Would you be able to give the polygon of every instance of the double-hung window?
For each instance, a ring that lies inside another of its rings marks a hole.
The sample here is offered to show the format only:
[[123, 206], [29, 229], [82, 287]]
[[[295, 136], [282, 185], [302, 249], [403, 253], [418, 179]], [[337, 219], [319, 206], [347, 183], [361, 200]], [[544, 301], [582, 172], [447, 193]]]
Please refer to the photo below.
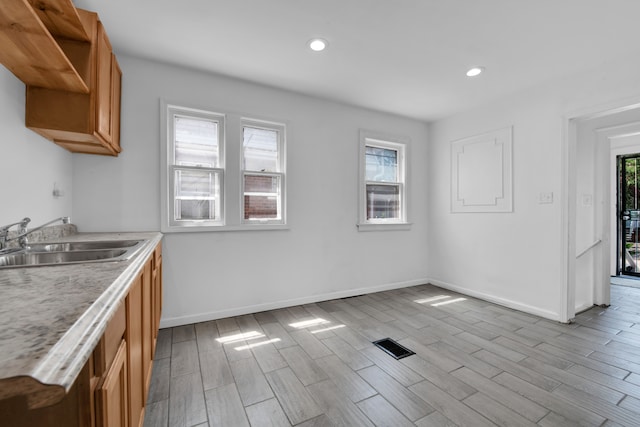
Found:
[[407, 225], [406, 169], [406, 159], [407, 143], [401, 138], [393, 138], [361, 130], [360, 141], [360, 175], [359, 230], [383, 229], [386, 225], [392, 228]]
[[284, 164], [285, 130], [284, 125], [244, 119], [242, 123], [242, 220], [243, 224], [262, 224], [269, 223], [280, 224], [284, 223], [284, 178]]
[[204, 111], [172, 106], [167, 107], [167, 158], [169, 187], [168, 194], [167, 213], [170, 227], [209, 226], [218, 226], [224, 224], [224, 115]]
[[286, 184], [285, 180], [286, 158], [286, 125], [256, 118], [246, 118], [239, 114], [226, 112], [218, 113], [174, 105], [161, 100], [163, 132], [161, 157], [161, 179], [162, 183], [161, 204], [161, 231], [167, 232], [235, 231], [246, 230], [277, 230], [286, 229]]

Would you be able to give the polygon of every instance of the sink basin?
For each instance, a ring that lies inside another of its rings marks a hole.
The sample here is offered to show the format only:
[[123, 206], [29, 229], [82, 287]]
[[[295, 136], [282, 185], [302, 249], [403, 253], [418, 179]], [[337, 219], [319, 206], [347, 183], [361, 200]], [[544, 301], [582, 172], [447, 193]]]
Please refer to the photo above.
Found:
[[0, 255], [0, 269], [26, 267], [30, 267], [73, 264], [128, 260], [143, 247], [145, 240], [112, 240], [108, 241], [84, 241], [53, 243], [35, 243], [30, 245], [28, 249]]
[[27, 267], [64, 264], [80, 263], [117, 260], [128, 251], [125, 249], [111, 249], [109, 250], [74, 251], [64, 252], [23, 252], [0, 256], [0, 268], [17, 267]]
[[101, 249], [108, 249], [129, 248], [137, 245], [142, 241], [138, 240], [113, 240], [111, 241], [84, 241], [74, 242], [52, 243], [39, 243], [29, 244], [29, 252], [56, 252], [83, 251]]

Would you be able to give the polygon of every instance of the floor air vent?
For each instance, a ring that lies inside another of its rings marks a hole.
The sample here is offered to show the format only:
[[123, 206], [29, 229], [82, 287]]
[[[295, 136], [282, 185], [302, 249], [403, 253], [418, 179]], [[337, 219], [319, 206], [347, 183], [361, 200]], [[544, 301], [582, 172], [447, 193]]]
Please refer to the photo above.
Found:
[[398, 360], [416, 353], [408, 349], [389, 338], [385, 338], [372, 343], [393, 357]]

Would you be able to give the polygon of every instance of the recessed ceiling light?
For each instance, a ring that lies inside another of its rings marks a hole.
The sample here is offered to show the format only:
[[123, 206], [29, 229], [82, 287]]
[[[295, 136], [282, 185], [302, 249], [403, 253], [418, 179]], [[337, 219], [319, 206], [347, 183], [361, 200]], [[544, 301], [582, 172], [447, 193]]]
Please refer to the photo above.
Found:
[[322, 51], [327, 47], [328, 43], [326, 40], [318, 38], [314, 39], [313, 39], [308, 42], [308, 45], [310, 49], [317, 52]]
[[469, 77], [474, 77], [479, 75], [484, 71], [484, 67], [478, 66], [477, 66], [470, 68], [466, 73], [466, 75]]

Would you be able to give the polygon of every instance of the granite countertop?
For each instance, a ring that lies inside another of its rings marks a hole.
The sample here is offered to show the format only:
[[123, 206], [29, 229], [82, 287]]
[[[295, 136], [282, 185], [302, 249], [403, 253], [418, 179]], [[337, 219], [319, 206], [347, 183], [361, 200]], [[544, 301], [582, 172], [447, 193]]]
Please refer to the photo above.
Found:
[[163, 237], [159, 232], [140, 233], [80, 233], [49, 241], [146, 240], [146, 244], [128, 261], [88, 263], [84, 264], [8, 269], [0, 270], [0, 399], [18, 394], [28, 394], [30, 388], [41, 385], [47, 390], [38, 393], [51, 395], [44, 398], [40, 396], [39, 401], [54, 401], [69, 390], [103, 334], [119, 303], [126, 295], [132, 282], [142, 269], [146, 260]]

